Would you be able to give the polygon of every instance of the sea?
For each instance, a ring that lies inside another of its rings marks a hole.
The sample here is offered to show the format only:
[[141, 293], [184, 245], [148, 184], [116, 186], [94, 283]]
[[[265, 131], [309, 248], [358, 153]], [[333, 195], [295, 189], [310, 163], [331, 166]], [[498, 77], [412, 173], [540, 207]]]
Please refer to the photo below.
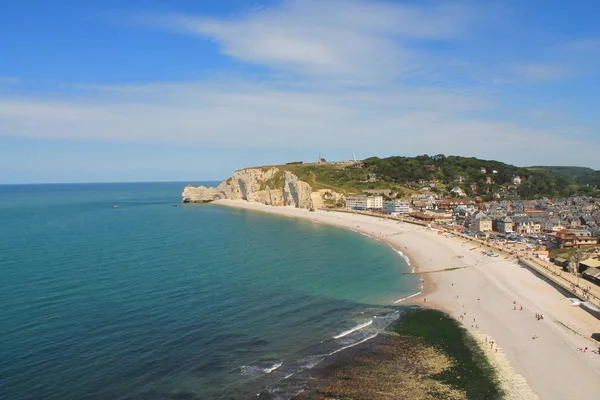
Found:
[[[306, 389], [306, 372], [338, 353], [371, 339], [399, 317], [403, 309], [393, 303], [420, 290], [419, 278], [404, 273], [411, 270], [405, 259], [387, 244], [357, 233], [307, 221], [208, 204], [179, 204], [184, 183], [64, 184], [40, 185], [0, 185], [0, 398], [4, 400], [52, 400], [265, 399], [288, 399]], [[216, 182], [194, 182], [211, 186]]]

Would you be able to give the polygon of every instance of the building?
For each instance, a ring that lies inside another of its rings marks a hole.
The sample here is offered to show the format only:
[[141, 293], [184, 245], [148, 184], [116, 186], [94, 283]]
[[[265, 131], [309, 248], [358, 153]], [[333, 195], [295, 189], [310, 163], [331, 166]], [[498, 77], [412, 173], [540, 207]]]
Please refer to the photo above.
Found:
[[345, 204], [345, 208], [349, 210], [383, 210], [383, 196], [369, 196], [371, 197], [363, 196], [350, 196], [346, 198]]
[[511, 218], [507, 216], [506, 217], [494, 219], [492, 224], [493, 228], [494, 231], [502, 233], [513, 233], [513, 222]]
[[545, 261], [550, 261], [549, 252], [548, 250], [541, 250], [537, 251], [537, 257], [542, 260]]
[[520, 234], [537, 234], [541, 232], [541, 225], [528, 217], [516, 217], [514, 221], [514, 231]]
[[402, 214], [407, 214], [411, 212], [410, 202], [408, 202], [397, 200], [392, 201], [383, 201], [383, 209], [384, 211], [393, 215]]
[[482, 232], [484, 233], [492, 231], [492, 219], [481, 211], [477, 211], [477, 212], [469, 216], [467, 222], [468, 229], [473, 232], [478, 233]]
[[368, 197], [367, 198], [367, 209], [370, 210], [382, 210], [383, 208], [383, 196], [370, 196]]
[[457, 196], [464, 197], [466, 196], [466, 192], [461, 188], [458, 186], [454, 186], [450, 191], [450, 193], [454, 194]]
[[591, 268], [600, 268], [600, 259], [591, 257], [585, 260], [581, 260], [579, 263], [579, 272], [583, 272]]
[[598, 244], [598, 238], [593, 236], [591, 232], [587, 231], [561, 230], [550, 236], [551, 244], [553, 247], [562, 248], [579, 248], [589, 246], [593, 246]]
[[351, 197], [346, 197], [345, 202], [345, 208], [349, 210], [366, 210], [367, 208], [367, 197], [365, 196], [349, 196]]
[[445, 200], [440, 200], [437, 204], [437, 208], [441, 210], [453, 210], [460, 206], [464, 206], [467, 207], [471, 205], [471, 203], [469, 200], [457, 199], [443, 199]]

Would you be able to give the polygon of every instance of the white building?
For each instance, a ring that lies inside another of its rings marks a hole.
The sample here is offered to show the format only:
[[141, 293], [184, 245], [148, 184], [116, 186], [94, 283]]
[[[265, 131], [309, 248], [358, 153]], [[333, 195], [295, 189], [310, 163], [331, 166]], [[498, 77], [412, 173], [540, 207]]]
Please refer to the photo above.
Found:
[[345, 203], [346, 209], [355, 210], [379, 210], [383, 209], [383, 196], [351, 196], [347, 197]]
[[383, 196], [369, 196], [371, 197], [367, 197], [367, 209], [372, 210], [379, 210], [383, 209]]
[[366, 196], [349, 196], [351, 197], [346, 197], [345, 202], [345, 208], [349, 210], [366, 210], [368, 205]]
[[407, 214], [411, 212], [410, 207], [410, 203], [397, 200], [392, 201], [383, 201], [383, 210], [388, 213], [393, 214]]

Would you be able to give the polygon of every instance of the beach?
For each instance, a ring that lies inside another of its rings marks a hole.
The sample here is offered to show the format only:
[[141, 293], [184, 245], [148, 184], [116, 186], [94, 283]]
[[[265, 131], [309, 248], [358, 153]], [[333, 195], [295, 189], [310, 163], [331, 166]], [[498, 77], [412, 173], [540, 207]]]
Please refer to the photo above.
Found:
[[[307, 220], [353, 230], [386, 242], [409, 258], [411, 266], [423, 277], [423, 292], [407, 299], [397, 299], [396, 304], [415, 304], [444, 311], [459, 321], [485, 346], [491, 347], [488, 355], [493, 365], [499, 365], [499, 379], [504, 381], [508, 392], [514, 384], [530, 387], [541, 399], [600, 399], [600, 355], [591, 352], [598, 349], [598, 343], [590, 339], [593, 333], [600, 333], [600, 321], [578, 306], [573, 306], [566, 296], [530, 271], [518, 265], [515, 259], [502, 256], [494, 258], [483, 254], [480, 245], [459, 237], [449, 238], [425, 227], [378, 217], [350, 213], [271, 206], [238, 200], [218, 200], [215, 204], [240, 208]], [[518, 397], [519, 387], [514, 387], [515, 398], [533, 398], [527, 394]], [[543, 319], [535, 318], [543, 313]], [[577, 350], [587, 348], [587, 352]]]

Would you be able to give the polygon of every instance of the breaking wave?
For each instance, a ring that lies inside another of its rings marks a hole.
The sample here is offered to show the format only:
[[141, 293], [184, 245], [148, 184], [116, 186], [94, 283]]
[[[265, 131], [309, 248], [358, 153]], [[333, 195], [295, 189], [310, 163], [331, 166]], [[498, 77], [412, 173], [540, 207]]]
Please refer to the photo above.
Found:
[[348, 330], [344, 331], [337, 335], [332, 338], [337, 339], [338, 339], [346, 336], [354, 332], [364, 328], [372, 324], [374, 320], [368, 320], [370, 321], [355, 326]]

